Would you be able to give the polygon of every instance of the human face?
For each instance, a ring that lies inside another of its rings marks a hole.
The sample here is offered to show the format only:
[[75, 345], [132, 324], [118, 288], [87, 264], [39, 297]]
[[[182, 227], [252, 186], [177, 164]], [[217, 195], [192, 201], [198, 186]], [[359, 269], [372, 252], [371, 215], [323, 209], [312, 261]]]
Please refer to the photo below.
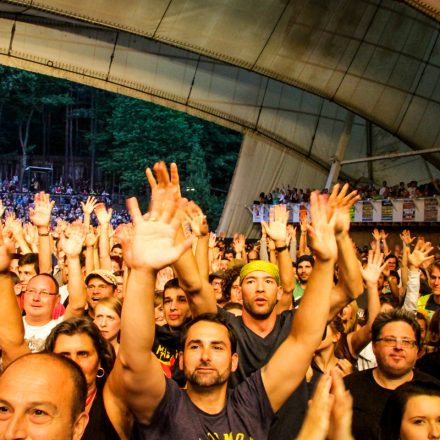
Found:
[[218, 301], [222, 299], [222, 290], [223, 280], [220, 278], [214, 278], [211, 283], [212, 286], [216, 297], [217, 302]]
[[413, 396], [408, 399], [402, 419], [400, 434], [400, 440], [415, 440], [436, 439], [440, 439], [440, 397], [436, 396], [419, 395], [417, 396]]
[[243, 280], [241, 285], [241, 289], [244, 311], [256, 319], [263, 320], [270, 316], [274, 309], [277, 302], [280, 291], [275, 279], [268, 273], [261, 271], [254, 271], [247, 275]]
[[119, 333], [120, 329], [121, 320], [119, 316], [115, 311], [108, 307], [102, 304], [98, 304], [95, 309], [95, 316], [94, 323], [96, 324], [104, 338], [110, 341], [116, 339]]
[[170, 327], [177, 328], [183, 325], [183, 324], [191, 315], [189, 307], [185, 293], [182, 289], [178, 288], [169, 288], [164, 291], [164, 297], [163, 301], [164, 309], [164, 314], [166, 321]]
[[426, 338], [427, 330], [427, 325], [425, 320], [423, 319], [417, 319], [418, 322], [420, 326], [421, 330], [421, 341], [424, 342]]
[[114, 292], [114, 287], [110, 284], [105, 282], [102, 278], [98, 277], [93, 277], [88, 280], [87, 289], [87, 298], [89, 306], [93, 309], [96, 307], [96, 304], [100, 299], [113, 296]]
[[302, 261], [298, 266], [297, 271], [297, 275], [300, 282], [301, 283], [307, 283], [313, 268], [310, 262], [306, 261]]
[[396, 270], [397, 263], [396, 258], [392, 257], [387, 260], [387, 266], [389, 270]]
[[118, 298], [123, 299], [123, 277], [121, 276], [116, 276], [117, 284], [116, 289], [114, 293], [114, 296]]
[[23, 307], [26, 313], [26, 319], [29, 324], [44, 324], [50, 321], [55, 307], [59, 300], [59, 295], [56, 294], [56, 287], [54, 281], [47, 276], [39, 275], [31, 279], [28, 283], [25, 291]]
[[238, 355], [231, 352], [231, 345], [227, 328], [221, 324], [207, 321], [199, 321], [190, 327], [185, 343], [183, 354], [179, 356], [180, 369], [183, 369], [185, 376], [192, 386], [204, 387], [213, 387], [226, 384], [231, 372], [236, 370], [238, 363]]
[[82, 413], [72, 424], [73, 384], [68, 371], [52, 360], [44, 357], [26, 356], [7, 369], [0, 378], [0, 440], [16, 439], [39, 440], [78, 440], [82, 437], [88, 418], [87, 414]]
[[163, 304], [161, 304], [155, 307], [155, 324], [159, 325], [160, 326], [167, 324], [167, 321], [165, 320], [164, 313], [164, 309]]
[[110, 256], [115, 256], [123, 258], [122, 257], [122, 249], [118, 247], [114, 247], [110, 253]]
[[436, 267], [434, 267], [430, 275], [430, 284], [432, 291], [433, 295], [440, 295], [440, 270]]
[[120, 265], [117, 261], [113, 260], [111, 260], [111, 264], [112, 268], [111, 271], [114, 272], [112, 273], [117, 272], [121, 270], [121, 266]]
[[96, 383], [96, 375], [100, 365], [99, 357], [92, 340], [86, 333], [80, 333], [79, 334], [69, 335], [62, 334], [57, 337], [53, 352], [69, 358], [75, 362], [82, 370], [85, 376], [88, 388], [94, 387]]
[[230, 291], [230, 301], [233, 302], [242, 304], [242, 299], [240, 285], [240, 277], [237, 277], [232, 284]]
[[24, 264], [26, 265], [19, 266], [18, 269], [18, 275], [20, 280], [23, 285], [27, 285], [30, 279], [37, 275], [35, 268], [33, 264]]
[[[383, 341], [377, 341], [373, 343], [373, 351], [376, 357], [378, 367], [382, 373], [391, 378], [399, 378], [404, 376], [412, 370], [416, 362], [418, 349], [417, 346], [411, 347], [404, 347], [401, 342], [397, 342], [392, 346], [386, 346]], [[416, 337], [414, 331], [410, 325], [403, 321], [394, 321], [386, 324], [382, 329], [379, 338], [391, 337], [415, 341]]]

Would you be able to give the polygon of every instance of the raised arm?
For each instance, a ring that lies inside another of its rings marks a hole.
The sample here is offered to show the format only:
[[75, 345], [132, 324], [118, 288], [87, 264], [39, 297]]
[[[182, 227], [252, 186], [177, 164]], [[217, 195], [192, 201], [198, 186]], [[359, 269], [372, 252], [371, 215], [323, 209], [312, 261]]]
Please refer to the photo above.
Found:
[[50, 223], [51, 213], [55, 202], [49, 200], [49, 194], [42, 192], [35, 194], [34, 203], [34, 209], [29, 208], [29, 215], [32, 222], [38, 229], [38, 256], [40, 273], [52, 273], [52, 254], [50, 236]]
[[13, 287], [13, 283], [9, 273], [10, 257], [10, 253], [14, 248], [4, 243], [2, 235], [0, 230], [0, 346], [2, 350], [3, 367], [5, 367], [11, 362], [22, 355], [30, 351], [24, 340], [24, 328], [21, 314]]
[[273, 409], [276, 412], [293, 392], [304, 377], [315, 351], [320, 344], [329, 315], [330, 303], [330, 295], [333, 277], [334, 266], [337, 256], [337, 247], [334, 228], [335, 220], [324, 197], [315, 191], [311, 196], [311, 204], [310, 208], [312, 224], [309, 228], [311, 242], [316, 258], [315, 265], [308, 282], [299, 307], [293, 320], [290, 333], [274, 354], [262, 371], [263, 382]]
[[88, 231], [90, 224], [91, 215], [94, 210], [97, 203], [97, 201], [95, 197], [91, 196], [89, 196], [86, 201], [85, 203], [81, 201], [81, 207], [83, 211], [84, 217], [84, 218], [83, 222]]
[[277, 262], [280, 273], [281, 285], [283, 290], [283, 294], [277, 305], [278, 314], [279, 313], [284, 310], [288, 310], [292, 304], [292, 298], [294, 286], [294, 275], [292, 263], [287, 245], [287, 226], [288, 214], [285, 205], [277, 205], [270, 210], [270, 223], [262, 222], [262, 225], [265, 230], [267, 235], [274, 241], [277, 254]]
[[361, 269], [362, 276], [367, 288], [367, 297], [368, 319], [364, 326], [348, 334], [347, 339], [349, 349], [352, 355], [356, 357], [371, 340], [371, 330], [373, 322], [380, 311], [380, 305], [378, 287], [378, 280], [385, 264], [383, 264], [383, 255], [380, 251], [378, 246], [375, 251], [369, 250], [368, 263], [366, 267]]
[[129, 409], [140, 423], [149, 423], [154, 412], [165, 392], [165, 376], [158, 360], [151, 351], [153, 345], [155, 333], [154, 304], [154, 290], [156, 273], [162, 268], [175, 262], [190, 246], [190, 240], [175, 246], [175, 238], [180, 222], [176, 214], [176, 201], [172, 198], [162, 199], [158, 191], [158, 199], [152, 201], [150, 213], [146, 216], [141, 215], [136, 199], [128, 199], [127, 205], [134, 223], [134, 233], [129, 258], [131, 267], [122, 314], [120, 347], [115, 367], [110, 376], [108, 383], [110, 393], [123, 399]]
[[95, 207], [95, 214], [98, 219], [100, 227], [100, 232], [98, 245], [99, 249], [99, 263], [100, 269], [112, 270], [110, 255], [110, 238], [109, 236], [110, 222], [112, 214], [112, 209], [107, 210], [104, 203], [98, 203]]
[[350, 220], [350, 209], [359, 198], [356, 191], [347, 194], [348, 190], [348, 184], [345, 184], [339, 191], [339, 185], [335, 185], [329, 198], [329, 204], [334, 208], [335, 222], [335, 231], [338, 250], [339, 282], [332, 291], [331, 306], [331, 315], [333, 316], [338, 313], [340, 309], [363, 293], [363, 284], [359, 261], [356, 255], [354, 245], [349, 236]]
[[80, 256], [84, 242], [86, 233], [84, 224], [78, 223], [72, 223], [66, 230], [65, 234], [61, 238], [61, 247], [66, 256], [66, 262], [68, 269], [68, 282], [69, 302], [64, 315], [64, 320], [73, 317], [82, 317], [87, 304], [86, 289], [80, 263]]

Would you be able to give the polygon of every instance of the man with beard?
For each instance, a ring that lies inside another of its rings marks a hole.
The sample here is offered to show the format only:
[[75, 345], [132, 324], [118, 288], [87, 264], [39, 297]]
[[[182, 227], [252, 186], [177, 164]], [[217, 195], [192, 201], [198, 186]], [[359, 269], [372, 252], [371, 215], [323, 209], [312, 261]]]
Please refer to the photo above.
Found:
[[[190, 241], [176, 244], [175, 239], [180, 223], [176, 210], [176, 202], [173, 197], [166, 200], [153, 198], [149, 216], [142, 216], [136, 201], [132, 199], [127, 202], [134, 225], [134, 235], [130, 247], [131, 267], [122, 317], [121, 342], [118, 356], [123, 366], [118, 379], [126, 405], [134, 415], [136, 420], [133, 437], [139, 439], [174, 439], [221, 438], [263, 439], [267, 437], [274, 414], [302, 381], [315, 350], [319, 344], [328, 318], [334, 266], [338, 251], [335, 235], [335, 216], [330, 214], [324, 197], [313, 192], [311, 200], [312, 225], [310, 235], [317, 260], [297, 315], [278, 347], [257, 371], [231, 391], [227, 391], [229, 375], [238, 369], [239, 363], [234, 332], [221, 316], [205, 314], [190, 322], [183, 335], [183, 350], [178, 359], [187, 379], [187, 390], [180, 390], [174, 381], [165, 379], [159, 363], [151, 350], [154, 340], [154, 288], [157, 271], [177, 260], [190, 245]], [[278, 318], [271, 313], [282, 292], [277, 266], [270, 265], [253, 270], [243, 268], [241, 276], [248, 308], [253, 310], [253, 315], [266, 315], [262, 322]], [[259, 331], [267, 331], [267, 325]]]
[[296, 269], [297, 279], [295, 282], [295, 286], [293, 294], [295, 301], [296, 306], [304, 293], [305, 288], [308, 280], [313, 269], [314, 261], [313, 257], [310, 255], [304, 255], [299, 257], [296, 264]]

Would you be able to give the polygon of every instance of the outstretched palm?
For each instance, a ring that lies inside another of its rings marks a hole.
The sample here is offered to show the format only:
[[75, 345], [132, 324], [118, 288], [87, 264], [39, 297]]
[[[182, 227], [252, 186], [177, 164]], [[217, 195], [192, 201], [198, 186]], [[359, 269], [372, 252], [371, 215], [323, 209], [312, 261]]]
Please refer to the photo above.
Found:
[[287, 227], [288, 215], [287, 210], [285, 205], [277, 205], [270, 209], [269, 223], [262, 221], [262, 226], [267, 234], [274, 242], [281, 241], [287, 242]]
[[35, 207], [34, 209], [30, 208], [29, 211], [29, 215], [30, 219], [35, 226], [40, 227], [49, 226], [52, 210], [55, 203], [54, 201], [51, 202], [48, 194], [42, 192], [36, 194], [34, 199]]

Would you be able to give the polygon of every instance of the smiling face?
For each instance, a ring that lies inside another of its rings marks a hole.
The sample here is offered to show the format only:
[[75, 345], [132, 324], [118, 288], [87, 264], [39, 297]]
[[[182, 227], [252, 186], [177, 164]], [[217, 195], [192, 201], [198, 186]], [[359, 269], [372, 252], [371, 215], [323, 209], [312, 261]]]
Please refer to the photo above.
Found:
[[434, 295], [440, 295], [440, 271], [435, 265], [431, 272], [430, 277], [430, 286]]
[[60, 363], [43, 356], [36, 357], [26, 356], [10, 366], [0, 378], [0, 439], [55, 440], [80, 440], [89, 417], [84, 413], [72, 421], [73, 391], [74, 384], [66, 368], [60, 368]]
[[436, 439], [440, 439], [440, 397], [436, 396], [420, 395], [416, 396], [413, 396], [408, 399], [402, 419], [400, 434], [400, 440], [415, 440]]
[[297, 270], [297, 275], [300, 282], [301, 283], [307, 283], [313, 269], [312, 264], [308, 261], [303, 261], [298, 265]]
[[173, 288], [171, 287], [166, 289], [163, 294], [163, 306], [164, 316], [166, 321], [170, 327], [175, 328], [181, 327], [186, 320], [191, 317], [191, 314], [185, 293], [182, 289], [178, 288]]
[[[375, 341], [373, 344], [373, 351], [376, 357], [378, 368], [386, 375], [391, 378], [399, 378], [410, 372], [413, 368], [417, 359], [417, 354], [418, 350], [417, 346], [411, 347], [404, 347], [400, 341], [390, 346], [386, 345], [384, 341]], [[412, 341], [416, 341], [416, 336], [414, 330], [407, 322], [401, 321], [395, 321], [385, 324], [378, 338], [391, 338], [406, 339]]]
[[93, 309], [95, 309], [97, 302], [101, 299], [113, 296], [114, 292], [114, 285], [107, 283], [100, 277], [92, 277], [88, 280], [87, 287], [87, 299], [89, 306]]
[[98, 304], [95, 309], [95, 317], [94, 322], [99, 329], [103, 337], [109, 341], [116, 339], [120, 331], [121, 319], [115, 311], [108, 307], [102, 304]]
[[198, 321], [189, 328], [185, 342], [184, 351], [179, 357], [180, 368], [183, 369], [185, 376], [190, 384], [197, 387], [213, 387], [226, 384], [231, 372], [236, 370], [238, 363], [238, 355], [231, 352], [231, 344], [227, 328], [223, 325], [215, 322], [205, 321]]
[[59, 300], [59, 295], [56, 294], [56, 286], [53, 280], [47, 276], [39, 275], [33, 278], [28, 282], [24, 296], [24, 309], [26, 313], [26, 321], [31, 325], [42, 325], [50, 321], [55, 307]]
[[255, 319], [263, 320], [270, 316], [273, 311], [281, 293], [281, 290], [277, 284], [275, 278], [266, 272], [262, 271], [255, 271], [248, 274], [243, 280], [241, 285], [241, 289], [244, 311]]

